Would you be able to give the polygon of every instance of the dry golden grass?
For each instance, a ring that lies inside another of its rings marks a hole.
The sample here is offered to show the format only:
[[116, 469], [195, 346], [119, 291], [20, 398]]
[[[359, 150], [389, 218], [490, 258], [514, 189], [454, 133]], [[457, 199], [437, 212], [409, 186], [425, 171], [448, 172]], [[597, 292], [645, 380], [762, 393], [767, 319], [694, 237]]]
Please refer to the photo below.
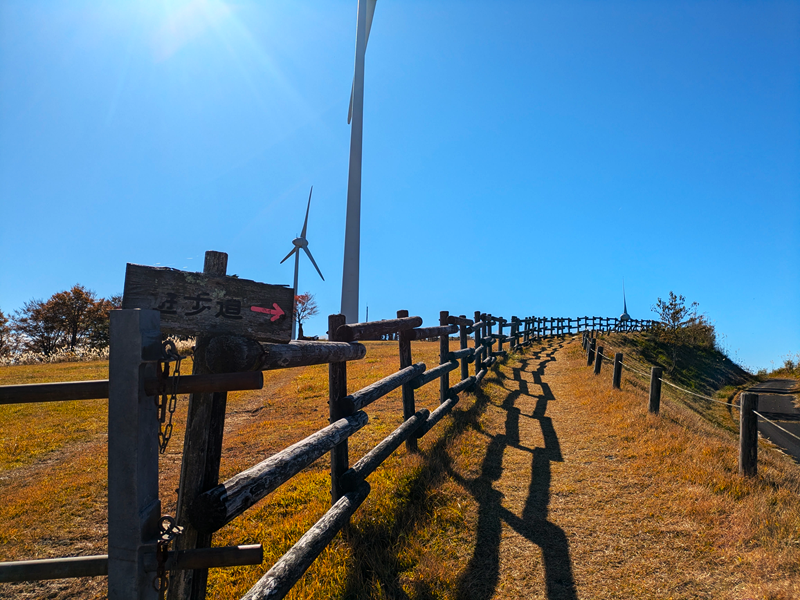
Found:
[[[644, 387], [626, 376], [622, 391], [611, 391], [609, 370], [594, 378], [576, 342], [549, 341], [509, 360], [487, 376], [481, 392], [465, 395], [452, 415], [420, 441], [420, 453], [410, 456], [402, 447], [369, 478], [373, 490], [345, 532], [333, 541], [291, 593], [289, 598], [564, 598], [712, 598], [781, 600], [800, 597], [800, 480], [795, 463], [780, 454], [762, 449], [758, 480], [743, 480], [736, 472], [736, 435], [727, 429], [725, 406], [711, 416], [724, 427], [711, 425], [702, 414], [665, 399], [661, 417], [647, 415]], [[4, 560], [105, 552], [105, 429], [77, 439], [66, 439], [27, 462], [6, 460], [0, 467], [0, 521], [4, 526], [0, 547]], [[327, 366], [265, 373], [265, 390], [230, 394], [221, 475], [223, 480], [327, 424]], [[214, 545], [262, 543], [266, 552], [264, 566], [211, 570], [209, 599], [239, 598], [329, 507], [328, 463], [323, 458], [218, 533]], [[370, 423], [350, 440], [351, 464], [402, 421], [399, 390], [369, 407]], [[103, 578], [0, 587], [0, 597], [102, 598], [106, 587]], [[397, 343], [369, 343], [367, 359], [348, 365], [349, 389], [354, 390], [398, 369]], [[176, 416], [176, 433], [162, 461], [161, 491], [166, 513], [174, 509], [186, 403], [182, 396]], [[3, 414], [3, 437], [12, 437], [16, 428], [35, 433], [63, 420], [68, 430], [69, 413], [50, 414], [56, 405], [33, 405], [26, 418]], [[435, 364], [438, 344], [414, 343], [414, 360]], [[418, 407], [436, 407], [439, 387], [434, 382], [418, 392]], [[56, 373], [49, 380], [104, 378], [82, 364], [68, 377]], [[93, 417], [103, 423], [106, 408], [95, 405]], [[0, 369], [3, 383], [17, 383], [7, 369]]]

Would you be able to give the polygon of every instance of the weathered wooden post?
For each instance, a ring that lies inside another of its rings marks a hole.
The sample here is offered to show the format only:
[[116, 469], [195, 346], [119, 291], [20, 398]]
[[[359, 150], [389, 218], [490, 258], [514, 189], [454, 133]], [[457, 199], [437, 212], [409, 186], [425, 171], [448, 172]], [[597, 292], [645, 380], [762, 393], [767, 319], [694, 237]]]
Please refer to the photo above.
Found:
[[652, 367], [651, 371], [651, 375], [649, 399], [649, 404], [648, 409], [650, 413], [658, 414], [660, 409], [661, 389], [661, 380], [663, 369], [660, 367]]
[[740, 436], [739, 459], [739, 471], [740, 475], [752, 477], [757, 475], [758, 437], [758, 427], [757, 418], [755, 413], [758, 409], [759, 398], [758, 394], [750, 393], [743, 393], [741, 396], [740, 409]]
[[603, 353], [604, 347], [600, 346], [596, 348], [596, 353], [594, 367], [594, 375], [600, 374], [603, 357]]
[[154, 399], [144, 393], [144, 377], [154, 377], [161, 350], [160, 314], [155, 310], [113, 310], [110, 315], [109, 393], [108, 418], [108, 599], [113, 600], [156, 600], [159, 594], [153, 586], [153, 573], [145, 574], [143, 557], [147, 554], [155, 555], [161, 517], [158, 483], [158, 418]]
[[[449, 362], [449, 334], [446, 333], [439, 336], [440, 354], [440, 365]], [[445, 402], [448, 398], [449, 387], [449, 371], [440, 376], [440, 404]], [[447, 326], [448, 324], [449, 311], [440, 311], [440, 326]]]
[[[466, 349], [468, 345], [467, 322], [466, 315], [460, 315], [461, 322], [459, 324], [459, 333], [460, 349]], [[469, 375], [468, 359], [466, 357], [461, 359], [461, 380], [467, 379]]]
[[621, 381], [623, 353], [615, 353], [614, 364], [614, 369], [612, 383], [613, 388], [617, 389], [621, 389]]
[[480, 370], [481, 370], [479, 349], [481, 348], [481, 343], [480, 341], [483, 336], [483, 326], [479, 325], [482, 321], [481, 315], [480, 311], [474, 311], [474, 323], [473, 327], [474, 343], [475, 352], [474, 357], [474, 370], [476, 377]]
[[[342, 408], [340, 400], [347, 395], [347, 361], [329, 363], [329, 420], [331, 424], [348, 415]], [[342, 474], [349, 469], [348, 440], [346, 439], [334, 446], [330, 453], [331, 465], [330, 469], [331, 477], [331, 505], [335, 504], [345, 493], [340, 481]], [[328, 331], [329, 339], [336, 341], [336, 330], [347, 322], [344, 314], [335, 314], [328, 317]]]
[[[210, 546], [211, 535], [198, 533], [188, 520], [188, 508], [197, 496], [218, 483], [220, 457], [213, 458], [214, 453], [220, 454], [227, 397], [225, 392], [191, 394], [189, 399], [184, 447], [176, 512], [176, 522], [185, 529], [175, 542], [176, 551]], [[207, 568], [192, 571], [188, 570], [173, 573], [168, 596], [176, 600], [204, 600], [207, 578]], [[224, 252], [209, 251], [205, 253], [203, 275], [221, 277], [226, 275], [228, 255]], [[193, 375], [211, 373], [205, 362], [205, 352], [211, 340], [211, 336], [197, 336], [193, 357]]]
[[587, 355], [587, 367], [593, 365], [596, 346], [596, 338], [591, 338], [589, 345], [589, 349]]
[[[415, 404], [414, 389], [412, 383], [406, 383], [401, 386], [403, 409], [404, 421], [406, 421], [416, 413]], [[401, 370], [412, 365], [411, 341], [405, 336], [401, 332], [398, 336], [400, 367]], [[411, 436], [406, 441], [406, 447], [407, 451], [412, 452], [418, 451], [417, 436]], [[409, 316], [408, 310], [397, 310], [397, 318], [404, 318]]]
[[498, 322], [498, 350], [501, 351], [503, 350], [503, 328], [506, 320], [499, 316], [497, 320]]

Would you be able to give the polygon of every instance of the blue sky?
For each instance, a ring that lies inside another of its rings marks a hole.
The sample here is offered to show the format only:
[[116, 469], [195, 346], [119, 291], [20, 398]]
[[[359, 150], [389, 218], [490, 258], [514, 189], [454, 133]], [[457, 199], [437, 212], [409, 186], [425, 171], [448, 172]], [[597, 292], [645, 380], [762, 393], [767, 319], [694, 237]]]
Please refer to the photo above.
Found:
[[[715, 325], [732, 356], [751, 368], [767, 367], [800, 350], [800, 2], [546, 2], [378, 0], [367, 56], [365, 100], [360, 318], [390, 318], [401, 307], [433, 324], [440, 310], [470, 314], [476, 309], [502, 315], [619, 315], [623, 277], [631, 315], [650, 319], [650, 306], [672, 290], [697, 303]], [[322, 313], [306, 327], [306, 333], [324, 333], [327, 313], [339, 312], [349, 140], [346, 120], [354, 58], [356, 1], [12, 1], [0, 0], [0, 309], [9, 314], [31, 298], [45, 298], [78, 282], [105, 296], [121, 292], [126, 262], [201, 271], [205, 249], [229, 252], [229, 273], [269, 283], [292, 283], [292, 261], [279, 265], [302, 226], [309, 186], [315, 185], [307, 239], [326, 280], [322, 283], [307, 260], [301, 263], [300, 290], [314, 292]]]

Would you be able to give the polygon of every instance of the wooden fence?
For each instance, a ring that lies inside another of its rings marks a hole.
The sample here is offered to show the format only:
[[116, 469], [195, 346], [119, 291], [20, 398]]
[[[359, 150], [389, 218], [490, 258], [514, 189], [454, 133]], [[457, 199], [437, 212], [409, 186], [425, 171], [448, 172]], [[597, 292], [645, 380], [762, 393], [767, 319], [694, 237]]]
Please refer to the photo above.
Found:
[[[659, 415], [662, 392], [662, 382], [685, 393], [712, 402], [723, 404], [730, 408], [738, 408], [740, 413], [739, 424], [739, 473], [744, 476], [753, 477], [757, 475], [758, 453], [758, 417], [777, 425], [770, 419], [796, 421], [800, 419], [797, 414], [774, 412], [759, 412], [759, 394], [752, 391], [746, 391], [740, 394], [740, 401], [739, 405], [722, 401], [681, 387], [663, 378], [663, 367], [651, 366], [649, 377], [648, 413]], [[603, 346], [598, 345], [598, 341], [593, 332], [585, 331], [583, 335], [583, 348], [587, 358], [587, 366], [593, 366], [595, 375], [600, 374], [605, 356]], [[647, 378], [648, 374], [626, 365], [623, 360], [623, 353], [615, 353], [613, 366], [612, 385], [615, 389], [621, 389], [621, 375], [623, 366], [643, 377]], [[771, 394], [791, 393], [781, 390], [772, 390]], [[784, 429], [791, 437], [798, 437]]]
[[[162, 598], [169, 582], [170, 599], [204, 598], [208, 568], [262, 563], [263, 551], [259, 545], [211, 548], [211, 535], [322, 456], [330, 453], [331, 508], [243, 597], [249, 600], [284, 597], [369, 494], [368, 476], [403, 443], [414, 452], [418, 441], [452, 410], [462, 393], [476, 389], [497, 360], [542, 338], [592, 331], [639, 331], [653, 328], [655, 322], [593, 317], [564, 318], [534, 317], [506, 319], [477, 311], [472, 318], [441, 312], [438, 326], [422, 327], [422, 319], [399, 310], [395, 319], [346, 325], [343, 315], [329, 316], [329, 341], [260, 344], [241, 338], [198, 339], [198, 346], [210, 370], [249, 371], [168, 377], [168, 357], [161, 343], [160, 314], [156, 309], [112, 311], [109, 380], [0, 387], [0, 404], [109, 398], [108, 427], [108, 555], [0, 563], [0, 582], [108, 575], [110, 599], [134, 598], [138, 600]], [[226, 391], [262, 388], [262, 370], [329, 364], [329, 425], [224, 482], [217, 483]], [[191, 393], [182, 464], [177, 521], [162, 515], [158, 493], [159, 412], [163, 423], [164, 405], [159, 408], [153, 397]], [[351, 466], [348, 451], [348, 437], [368, 424], [367, 406], [400, 387], [404, 423]], [[347, 361], [364, 359], [367, 349], [360, 341], [396, 338], [401, 369], [357, 391], [347, 391]], [[412, 361], [412, 340], [439, 339], [439, 364], [431, 367]], [[440, 405], [433, 411], [415, 409], [415, 390], [438, 380]], [[459, 350], [450, 352], [450, 336], [458, 336]], [[451, 385], [451, 372], [458, 370], [460, 379]], [[179, 542], [172, 551], [167, 548], [176, 535]]]

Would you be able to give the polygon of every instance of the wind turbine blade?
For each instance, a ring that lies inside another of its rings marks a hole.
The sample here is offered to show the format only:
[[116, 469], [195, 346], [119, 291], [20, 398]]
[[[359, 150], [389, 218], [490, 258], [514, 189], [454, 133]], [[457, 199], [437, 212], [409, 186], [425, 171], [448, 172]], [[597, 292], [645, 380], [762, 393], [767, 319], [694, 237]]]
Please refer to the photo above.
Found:
[[324, 282], [324, 277], [321, 272], [314, 259], [307, 247], [303, 248], [306, 253], [311, 261], [313, 265]]
[[[377, 0], [367, 0], [366, 17], [366, 29], [365, 52], [369, 37], [374, 14], [375, 6]], [[351, 92], [347, 123], [351, 123], [354, 98], [355, 74], [351, 86]]]
[[305, 239], [306, 235], [308, 218], [309, 214], [310, 205], [311, 197], [313, 190], [313, 186], [311, 186], [311, 190], [309, 195], [306, 216], [305, 214], [305, 219], [301, 235], [299, 236], [304, 239]]
[[286, 255], [286, 257], [279, 263], [282, 264], [296, 252], [297, 252], [298, 248], [296, 247]]
[[624, 313], [628, 314], [627, 313], [626, 299], [625, 288], [624, 277], [623, 279], [623, 289], [624, 307]]

